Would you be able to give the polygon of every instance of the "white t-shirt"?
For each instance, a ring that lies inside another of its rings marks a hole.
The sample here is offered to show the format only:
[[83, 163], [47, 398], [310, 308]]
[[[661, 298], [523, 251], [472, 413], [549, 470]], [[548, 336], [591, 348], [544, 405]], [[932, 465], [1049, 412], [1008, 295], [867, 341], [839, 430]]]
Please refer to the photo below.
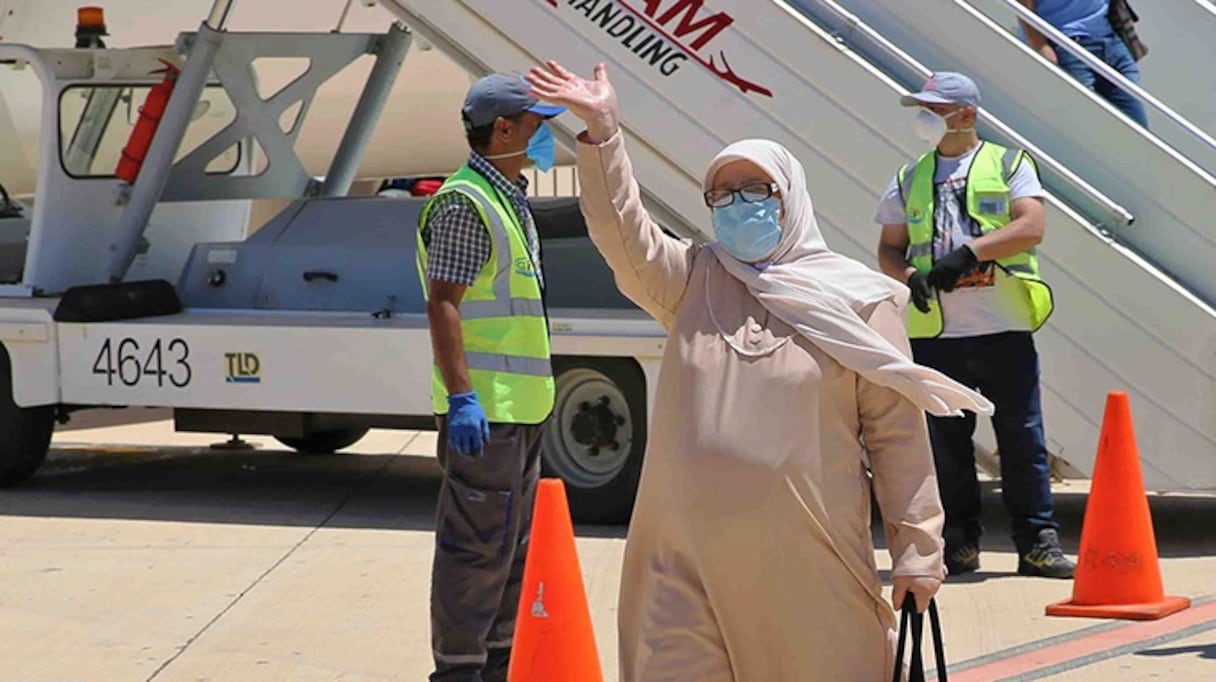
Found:
[[[1030, 331], [1032, 327], [1030, 304], [1021, 288], [1013, 285], [1012, 277], [994, 264], [984, 272], [977, 269], [961, 278], [953, 292], [938, 292], [944, 321], [943, 338], [969, 337], [1013, 331]], [[933, 243], [934, 258], [938, 259], [982, 234], [979, 225], [965, 210], [965, 191], [967, 174], [979, 146], [960, 157], [937, 156], [934, 214], [936, 228]], [[880, 224], [906, 224], [906, 206], [901, 196], [897, 174], [881, 197], [874, 220]], [[1033, 165], [1023, 159], [1009, 181], [1011, 203], [1021, 198], [1046, 196]]]

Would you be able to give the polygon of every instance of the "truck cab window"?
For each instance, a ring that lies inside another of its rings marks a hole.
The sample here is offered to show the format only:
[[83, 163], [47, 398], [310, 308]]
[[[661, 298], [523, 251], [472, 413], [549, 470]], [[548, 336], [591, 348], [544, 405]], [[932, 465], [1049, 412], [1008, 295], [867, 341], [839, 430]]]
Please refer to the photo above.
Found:
[[[59, 118], [60, 157], [66, 172], [75, 177], [104, 178], [113, 177], [123, 149], [126, 145], [139, 118], [139, 111], [150, 90], [150, 86], [108, 86], [78, 86], [65, 89], [60, 97]], [[179, 160], [236, 120], [235, 107], [221, 87], [210, 87], [205, 90], [196, 107], [175, 161]], [[207, 164], [207, 173], [226, 174], [234, 172], [239, 164], [241, 151], [234, 145]]]

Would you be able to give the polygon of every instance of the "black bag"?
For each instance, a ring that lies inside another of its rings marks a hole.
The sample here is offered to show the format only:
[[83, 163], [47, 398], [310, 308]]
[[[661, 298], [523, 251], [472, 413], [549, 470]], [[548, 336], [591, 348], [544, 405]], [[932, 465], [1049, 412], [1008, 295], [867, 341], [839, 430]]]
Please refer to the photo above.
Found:
[[[925, 670], [921, 650], [924, 620], [924, 614], [916, 612], [915, 597], [909, 592], [903, 604], [897, 650], [894, 667], [893, 682], [900, 682], [905, 649], [909, 634], [911, 630], [911, 657], [907, 682], [925, 682]], [[936, 664], [937, 681], [947, 682], [947, 669], [939, 617], [935, 601], [931, 599], [927, 610], [931, 626]]]
[[1135, 61], [1140, 61], [1148, 52], [1148, 48], [1138, 36], [1134, 24], [1139, 21], [1139, 17], [1131, 7], [1127, 0], [1110, 0], [1108, 8], [1108, 18], [1115, 32], [1127, 46]]

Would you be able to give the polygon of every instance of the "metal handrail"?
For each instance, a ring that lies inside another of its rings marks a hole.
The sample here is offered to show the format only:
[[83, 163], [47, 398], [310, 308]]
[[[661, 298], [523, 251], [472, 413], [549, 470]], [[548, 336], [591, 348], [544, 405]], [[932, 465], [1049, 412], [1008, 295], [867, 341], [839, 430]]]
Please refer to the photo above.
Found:
[[1016, 0], [1003, 0], [1022, 20], [1028, 23], [1045, 36], [1050, 37], [1055, 47], [1062, 47], [1108, 81], [1131, 93], [1143, 102], [1150, 105], [1167, 118], [1210, 147], [1216, 150], [1216, 140], [1139, 85], [1129, 80], [1115, 69], [1093, 55], [1087, 50]]
[[[1028, 151], [1044, 166], [1052, 171], [1075, 188], [1088, 195], [1115, 217], [1123, 227], [1134, 223], [1134, 215], [1124, 207], [1096, 188], [1003, 122], [981, 108], [978, 117], [1010, 141]], [[903, 64], [903, 66], [922, 78], [928, 79], [933, 72], [833, 0], [802, 0], [814, 2], [834, 14], [849, 31], [857, 33]], [[836, 38], [843, 41], [843, 36], [836, 34]]]

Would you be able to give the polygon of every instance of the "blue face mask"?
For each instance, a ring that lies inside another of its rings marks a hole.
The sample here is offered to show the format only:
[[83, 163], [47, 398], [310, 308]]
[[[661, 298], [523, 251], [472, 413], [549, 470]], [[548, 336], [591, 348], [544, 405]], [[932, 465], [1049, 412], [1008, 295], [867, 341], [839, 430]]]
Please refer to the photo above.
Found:
[[552, 133], [547, 124], [542, 122], [530, 140], [525, 153], [527, 157], [533, 161], [537, 169], [543, 172], [549, 171], [555, 163], [555, 143]]
[[780, 217], [780, 200], [774, 196], [760, 203], [748, 203], [736, 198], [735, 202], [728, 206], [714, 209], [712, 215], [716, 235], [725, 250], [740, 261], [751, 263], [759, 262], [772, 255], [779, 245], [781, 236]]

